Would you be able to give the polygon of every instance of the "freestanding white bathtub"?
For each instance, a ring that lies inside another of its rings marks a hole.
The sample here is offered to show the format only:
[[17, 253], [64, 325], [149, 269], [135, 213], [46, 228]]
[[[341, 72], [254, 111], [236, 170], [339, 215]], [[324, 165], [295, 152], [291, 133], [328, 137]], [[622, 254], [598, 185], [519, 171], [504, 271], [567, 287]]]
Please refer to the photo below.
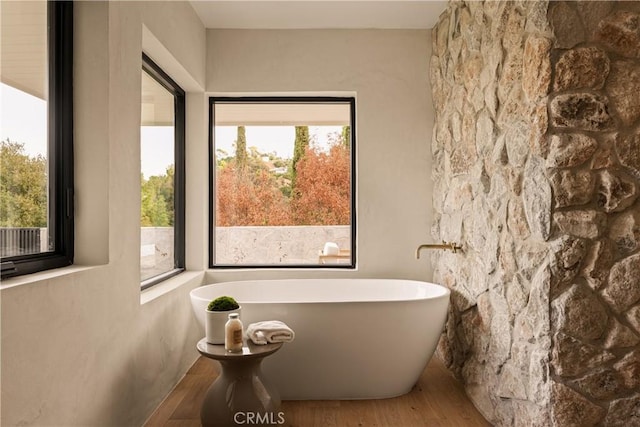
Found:
[[206, 308], [209, 301], [221, 295], [232, 295], [242, 306], [242, 320], [244, 325], [263, 320], [282, 320], [295, 331], [295, 340], [284, 345], [281, 350], [264, 360], [262, 369], [286, 400], [317, 399], [368, 399], [393, 397], [407, 393], [417, 381], [434, 352], [446, 318], [450, 291], [446, 288], [432, 283], [404, 280], [374, 279], [303, 279], [299, 280], [268, 280], [227, 282], [203, 286], [191, 291], [191, 301], [195, 313], [203, 328]]

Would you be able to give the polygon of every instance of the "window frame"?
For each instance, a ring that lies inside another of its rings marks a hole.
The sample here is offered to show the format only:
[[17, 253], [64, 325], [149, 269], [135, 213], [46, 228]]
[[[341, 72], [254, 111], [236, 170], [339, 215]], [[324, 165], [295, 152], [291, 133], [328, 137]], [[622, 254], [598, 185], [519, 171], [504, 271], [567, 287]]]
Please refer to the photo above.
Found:
[[185, 128], [186, 112], [185, 91], [148, 56], [143, 51], [141, 71], [146, 73], [174, 96], [174, 209], [174, 268], [168, 271], [152, 277], [141, 282], [141, 290], [147, 289], [163, 281], [179, 274], [185, 270], [185, 188]]
[[[209, 251], [209, 268], [224, 270], [257, 269], [344, 269], [355, 270], [357, 262], [356, 233], [357, 228], [356, 213], [357, 198], [356, 193], [356, 99], [352, 96], [247, 96], [210, 96], [209, 101], [208, 133], [209, 155], [209, 225], [208, 229]], [[216, 168], [214, 136], [215, 119], [214, 115], [216, 103], [262, 103], [266, 104], [293, 103], [348, 103], [350, 107], [350, 189], [351, 193], [350, 216], [350, 244], [351, 258], [349, 263], [341, 264], [247, 264], [236, 265], [215, 263], [215, 219], [216, 184], [215, 180]]]
[[73, 1], [47, 1], [47, 18], [48, 24], [47, 39], [49, 84], [47, 105], [48, 113], [48, 200], [49, 216], [48, 223], [49, 235], [53, 236], [54, 250], [35, 254], [5, 257], [0, 260], [2, 278], [18, 276], [72, 265], [74, 256], [74, 173], [73, 150]]

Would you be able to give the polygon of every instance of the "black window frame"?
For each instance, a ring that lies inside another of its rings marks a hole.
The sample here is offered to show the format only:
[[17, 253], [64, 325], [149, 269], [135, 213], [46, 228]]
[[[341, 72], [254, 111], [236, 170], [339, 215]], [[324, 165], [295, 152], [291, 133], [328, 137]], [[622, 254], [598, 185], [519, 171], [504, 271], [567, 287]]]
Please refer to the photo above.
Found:
[[[223, 270], [246, 269], [346, 269], [352, 270], [356, 269], [357, 254], [356, 241], [357, 229], [356, 214], [356, 97], [320, 96], [211, 96], [209, 100], [209, 128], [208, 132], [209, 158], [209, 225], [208, 229], [209, 251], [209, 268]], [[351, 155], [350, 162], [350, 187], [351, 195], [350, 218], [351, 225], [350, 242], [351, 259], [349, 263], [341, 264], [248, 264], [235, 265], [215, 263], [215, 194], [216, 188], [215, 181], [216, 169], [214, 135], [215, 118], [214, 113], [216, 103], [262, 103], [267, 104], [290, 103], [349, 103], [350, 109], [350, 149]]]
[[149, 57], [143, 51], [142, 56], [142, 71], [146, 73], [174, 96], [174, 113], [175, 117], [174, 128], [174, 269], [152, 277], [141, 282], [141, 290], [144, 290], [180, 273], [185, 271], [185, 157], [185, 121], [186, 116], [185, 91]]
[[54, 244], [54, 250], [36, 254], [5, 257], [1, 259], [1, 277], [5, 278], [23, 275], [72, 265], [74, 256], [74, 173], [73, 150], [73, 1], [47, 1], [48, 38], [48, 66], [49, 80], [47, 108], [48, 112], [48, 175], [49, 213], [48, 230], [49, 238]]

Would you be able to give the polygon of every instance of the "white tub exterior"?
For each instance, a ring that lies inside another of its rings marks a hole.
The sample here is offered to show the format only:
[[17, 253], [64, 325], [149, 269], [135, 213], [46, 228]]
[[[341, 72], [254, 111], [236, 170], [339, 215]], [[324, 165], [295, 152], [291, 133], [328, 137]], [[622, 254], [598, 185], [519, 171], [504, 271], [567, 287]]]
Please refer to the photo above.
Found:
[[280, 351], [264, 360], [262, 368], [286, 400], [327, 399], [369, 399], [394, 397], [408, 392], [420, 376], [434, 352], [446, 318], [450, 292], [447, 288], [426, 282], [382, 279], [303, 279], [227, 282], [199, 287], [191, 291], [191, 301], [197, 318], [204, 327], [204, 312], [209, 301], [217, 296], [228, 295], [235, 297], [242, 306], [242, 320], [244, 325], [263, 320], [282, 320], [295, 331], [295, 340], [284, 345]]

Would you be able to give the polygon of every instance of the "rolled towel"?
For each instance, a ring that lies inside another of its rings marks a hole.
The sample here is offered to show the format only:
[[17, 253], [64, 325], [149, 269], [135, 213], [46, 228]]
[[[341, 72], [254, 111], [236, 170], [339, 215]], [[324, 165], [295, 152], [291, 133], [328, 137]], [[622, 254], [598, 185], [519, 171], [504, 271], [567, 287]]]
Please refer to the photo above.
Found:
[[277, 320], [271, 320], [269, 321], [263, 321], [250, 324], [246, 330], [246, 336], [257, 345], [264, 345], [268, 343], [287, 342], [293, 341], [295, 335], [292, 329], [288, 327], [285, 323]]

